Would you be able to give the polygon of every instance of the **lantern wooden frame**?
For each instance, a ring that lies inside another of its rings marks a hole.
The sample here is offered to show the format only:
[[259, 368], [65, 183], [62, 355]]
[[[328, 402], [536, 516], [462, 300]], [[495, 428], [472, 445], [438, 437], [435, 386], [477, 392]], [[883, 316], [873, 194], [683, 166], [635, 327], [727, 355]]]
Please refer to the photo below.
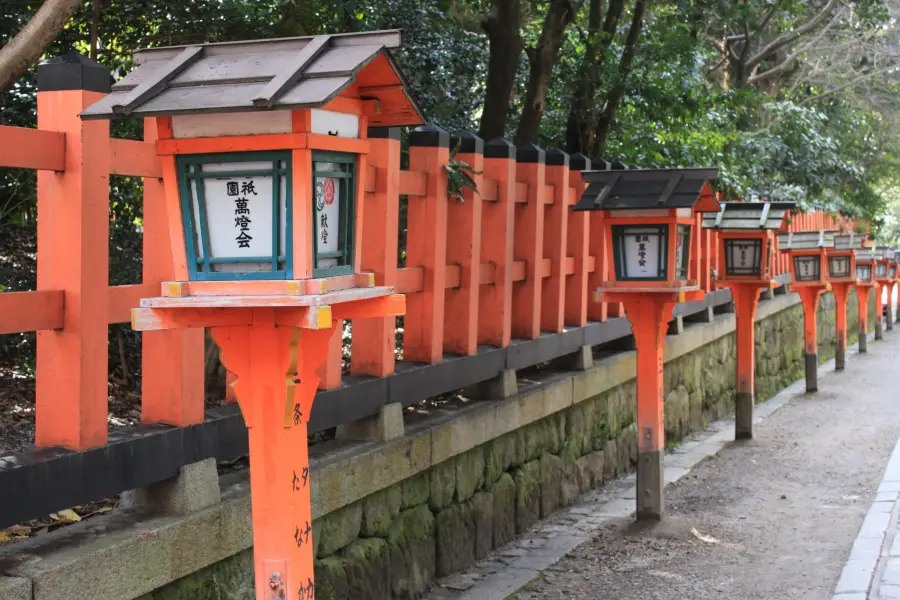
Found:
[[[803, 287], [820, 287], [827, 291], [831, 288], [827, 275], [829, 271], [827, 260], [828, 251], [834, 247], [835, 232], [822, 230], [817, 232], [783, 232], [779, 234], [779, 250], [786, 253], [790, 256], [790, 266], [792, 278], [792, 288], [797, 289]], [[818, 277], [812, 280], [804, 277], [798, 277], [796, 257], [803, 259], [810, 257], [818, 257]]]

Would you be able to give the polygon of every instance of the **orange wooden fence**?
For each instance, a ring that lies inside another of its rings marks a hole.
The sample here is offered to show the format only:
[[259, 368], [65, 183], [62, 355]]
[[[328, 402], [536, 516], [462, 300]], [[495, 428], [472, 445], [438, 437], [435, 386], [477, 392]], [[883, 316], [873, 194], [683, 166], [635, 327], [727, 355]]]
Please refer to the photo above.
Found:
[[[462, 201], [447, 198], [448, 133], [428, 127], [411, 134], [410, 170], [400, 170], [400, 139], [381, 130], [368, 136], [361, 256], [362, 269], [375, 273], [376, 285], [392, 285], [408, 296], [403, 347], [404, 361], [438, 362], [445, 354], [475, 354], [479, 344], [508, 346], [513, 338], [532, 338], [620, 315], [621, 307], [589, 302], [590, 291], [604, 281], [611, 264], [600, 235], [600, 215], [571, 211], [583, 189], [579, 172], [590, 164], [585, 158], [533, 147], [515, 148], [502, 139], [483, 144], [471, 135], [464, 136], [466, 152], [459, 156], [484, 174], [476, 176], [480, 193], [466, 192]], [[110, 139], [107, 121], [82, 122], [77, 113], [101, 97], [97, 92], [51, 91], [38, 93], [38, 129], [0, 126], [0, 165], [38, 170], [38, 290], [0, 294], [0, 334], [37, 331], [36, 445], [82, 449], [104, 445], [107, 440], [107, 345], [109, 324], [128, 322], [140, 298], [158, 295], [161, 282], [172, 279], [173, 270], [154, 120], [146, 121], [144, 142]], [[203, 421], [203, 331], [167, 331], [143, 333], [142, 422], [186, 426]], [[127, 286], [108, 286], [109, 175], [144, 177], [143, 284]], [[351, 373], [383, 377], [395, 371], [395, 321], [391, 317], [353, 321]], [[698, 229], [692, 243], [691, 277], [711, 290], [711, 268], [721, 272], [715, 233]], [[800, 231], [839, 227], [832, 215], [819, 211], [795, 216], [788, 228]], [[400, 196], [408, 197], [408, 235], [406, 267], [397, 268]], [[341, 386], [341, 347], [333, 344], [324, 388]], [[786, 258], [778, 257], [777, 272], [788, 272]]]

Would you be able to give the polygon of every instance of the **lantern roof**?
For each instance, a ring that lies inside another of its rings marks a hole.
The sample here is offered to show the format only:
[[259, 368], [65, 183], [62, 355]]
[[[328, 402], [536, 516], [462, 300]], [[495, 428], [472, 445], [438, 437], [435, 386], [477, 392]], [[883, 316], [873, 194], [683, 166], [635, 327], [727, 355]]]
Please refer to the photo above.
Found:
[[801, 232], [783, 232], [778, 234], [779, 246], [780, 250], [784, 251], [805, 250], [810, 250], [822, 248], [833, 248], [835, 245], [835, 231], [819, 230], [821, 231]]
[[155, 48], [140, 50], [133, 56], [136, 69], [112, 86], [110, 94], [81, 113], [82, 119], [105, 119], [189, 114], [320, 108], [355, 83], [361, 98], [379, 100], [382, 111], [369, 116], [369, 125], [381, 127], [423, 124], [424, 120], [421, 110], [410, 94], [406, 80], [390, 53], [390, 49], [401, 47], [402, 30], [381, 31]]
[[860, 249], [856, 249], [855, 252], [856, 260], [858, 261], [869, 262], [875, 260], [876, 254], [874, 249], [870, 248], [864, 248]]
[[702, 200], [704, 205], [715, 211], [719, 209], [719, 205], [714, 196], [710, 183], [717, 178], [718, 168], [694, 168], [692, 169], [655, 169], [596, 171], [582, 171], [582, 180], [589, 184], [578, 203], [574, 206], [574, 210], [631, 210], [693, 208], [696, 203]]
[[721, 204], [721, 210], [717, 213], [704, 213], [702, 227], [706, 229], [775, 230], [780, 229], [785, 217], [797, 205], [792, 202], [730, 202]]
[[863, 240], [864, 242], [864, 236], [852, 232], [844, 235], [836, 235], [834, 239], [835, 241], [834, 246], [835, 250], [853, 250], [862, 248]]
[[893, 260], [895, 255], [895, 250], [890, 247], [876, 247], [876, 255], [884, 259], [889, 260]]

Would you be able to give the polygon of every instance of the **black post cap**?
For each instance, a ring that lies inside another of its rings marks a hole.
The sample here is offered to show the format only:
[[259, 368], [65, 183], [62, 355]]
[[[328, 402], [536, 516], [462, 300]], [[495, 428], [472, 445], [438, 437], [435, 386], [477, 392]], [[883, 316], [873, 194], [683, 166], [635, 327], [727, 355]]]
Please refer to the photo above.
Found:
[[612, 169], [612, 164], [601, 157], [598, 157], [592, 160], [592, 170], [597, 170], [608, 171]]
[[400, 141], [401, 137], [401, 130], [397, 127], [369, 127], [367, 133], [367, 137], [371, 139], [388, 139]]
[[611, 162], [611, 169], [614, 170], [627, 170], [628, 168], [629, 167], [622, 162], [618, 160]]
[[410, 133], [410, 145], [416, 147], [426, 147], [449, 148], [450, 136], [448, 132], [437, 126], [432, 124], [426, 124], [414, 130]]
[[484, 154], [486, 158], [514, 159], [516, 156], [516, 149], [514, 145], [506, 139], [500, 138], [495, 138], [486, 144]]
[[114, 80], [108, 68], [97, 62], [74, 51], [42, 62], [37, 66], [37, 87], [39, 92], [46, 91], [57, 91], [80, 90], [104, 93], [109, 93]]
[[570, 169], [577, 171], [587, 171], [592, 169], [592, 161], [582, 153], [570, 154], [569, 161], [570, 159]]
[[545, 151], [533, 143], [528, 143], [517, 146], [516, 151], [516, 160], [520, 163], [531, 163], [544, 164], [546, 155]]
[[484, 154], [484, 140], [471, 131], [463, 130], [452, 136], [451, 137], [451, 147], [455, 148], [459, 143], [459, 152], [466, 154]]
[[567, 153], [558, 148], [552, 148], [546, 152], [546, 164], [552, 166], [569, 166], [570, 158]]

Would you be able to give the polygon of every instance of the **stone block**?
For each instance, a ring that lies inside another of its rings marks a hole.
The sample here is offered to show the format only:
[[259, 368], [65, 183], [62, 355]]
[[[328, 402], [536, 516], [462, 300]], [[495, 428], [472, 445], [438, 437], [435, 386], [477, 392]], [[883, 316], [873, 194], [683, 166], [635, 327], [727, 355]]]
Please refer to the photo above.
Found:
[[467, 388], [463, 392], [464, 395], [470, 398], [478, 400], [503, 399], [511, 397], [518, 393], [518, 388], [516, 371], [511, 369], [505, 369], [498, 376], [492, 379]]
[[359, 539], [342, 551], [346, 579], [347, 597], [356, 600], [382, 600], [391, 596], [390, 555], [387, 542], [382, 538]]
[[219, 480], [215, 458], [209, 458], [204, 460], [181, 467], [178, 476], [140, 489], [130, 490], [123, 493], [121, 499], [121, 505], [126, 508], [150, 513], [183, 516], [220, 503], [221, 499]]
[[[348, 598], [347, 577], [344, 567], [344, 562], [340, 556], [333, 556], [324, 559], [315, 561], [314, 565], [315, 581], [315, 596], [320, 600], [334, 600]], [[251, 593], [248, 597], [253, 597]]]
[[516, 535], [516, 510], [517, 490], [515, 481], [510, 474], [504, 473], [496, 483], [489, 489], [493, 499], [493, 547], [498, 548], [514, 540]]
[[395, 485], [362, 500], [362, 519], [360, 535], [364, 537], [387, 537], [393, 519], [399, 514], [402, 504], [402, 485]]
[[484, 450], [481, 448], [476, 448], [461, 455], [456, 458], [456, 481], [455, 502], [460, 503], [464, 502], [471, 498], [477, 490], [482, 489], [484, 483], [485, 471], [485, 463]]
[[347, 546], [359, 537], [362, 521], [362, 502], [357, 502], [339, 509], [319, 519], [320, 525], [320, 539], [318, 543], [317, 558], [323, 558], [329, 556]]
[[604, 451], [605, 463], [603, 473], [604, 480], [610, 480], [615, 478], [619, 472], [619, 457], [617, 440], [611, 439], [607, 441]]
[[391, 403], [381, 407], [379, 414], [343, 425], [339, 425], [336, 429], [335, 437], [339, 440], [362, 441], [387, 441], [402, 437], [405, 433], [403, 413], [403, 406], [399, 403]]
[[452, 458], [434, 466], [430, 473], [430, 488], [429, 505], [433, 511], [437, 512], [449, 506], [453, 500], [456, 488], [456, 458]]
[[393, 594], [397, 599], [408, 600], [418, 598], [427, 590], [430, 583], [434, 580], [436, 571], [436, 551], [435, 518], [427, 506], [421, 505], [416, 508], [401, 513], [392, 525], [388, 540], [390, 555], [390, 573]]
[[498, 438], [484, 446], [485, 482], [487, 486], [493, 485], [499, 479], [501, 475], [512, 467], [520, 464], [517, 460], [517, 436], [514, 434], [508, 434]]
[[515, 471], [514, 478], [516, 489], [515, 510], [516, 530], [517, 534], [524, 534], [535, 523], [539, 520], [541, 507], [541, 470], [540, 461], [536, 460], [527, 463]]
[[32, 600], [32, 584], [31, 580], [24, 578], [8, 577], [0, 576], [0, 600]]
[[561, 505], [561, 484], [563, 473], [563, 460], [559, 457], [545, 452], [540, 459], [541, 482], [540, 499], [540, 514], [542, 518], [547, 518], [559, 509]]
[[479, 492], [470, 500], [472, 518], [474, 523], [475, 537], [475, 544], [474, 549], [476, 561], [487, 556], [493, 548], [493, 530], [494, 496], [489, 492]]
[[464, 569], [475, 562], [475, 527], [470, 503], [464, 504], [455, 504], [437, 514], [435, 519], [437, 550], [437, 576], [443, 577]]
[[559, 496], [560, 506], [565, 507], [574, 504], [578, 499], [584, 486], [582, 479], [582, 471], [577, 465], [574, 459], [567, 457], [563, 457], [562, 464], [562, 471], [560, 481]]
[[429, 501], [430, 493], [430, 471], [425, 471], [407, 479], [401, 483], [401, 509], [404, 510], [415, 507]]
[[[253, 562], [252, 551], [248, 550], [228, 558], [183, 578], [177, 580], [141, 598], [141, 600], [180, 600], [187, 598], [194, 600], [243, 600], [254, 595]], [[0, 598], [7, 600], [2, 594], [2, 588], [0, 588]], [[26, 597], [31, 600], [30, 594]]]

